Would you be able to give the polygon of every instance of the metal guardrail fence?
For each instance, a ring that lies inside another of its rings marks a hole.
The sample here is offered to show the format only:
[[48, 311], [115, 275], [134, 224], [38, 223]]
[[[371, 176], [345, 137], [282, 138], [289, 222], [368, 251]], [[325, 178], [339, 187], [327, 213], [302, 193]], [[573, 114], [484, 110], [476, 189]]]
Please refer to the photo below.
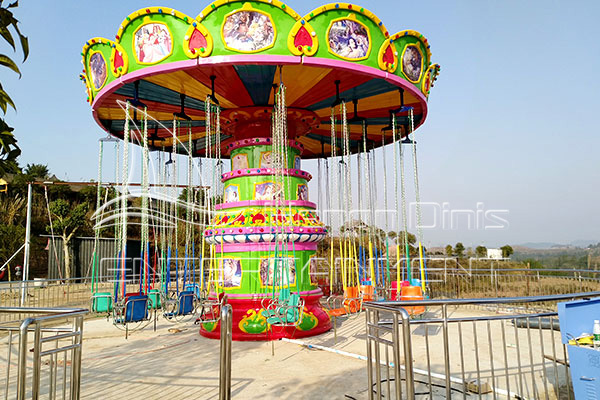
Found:
[[[0, 373], [4, 386], [3, 395], [4, 399], [15, 398], [19, 400], [45, 398], [54, 399], [58, 397], [65, 399], [78, 400], [80, 395], [81, 353], [84, 315], [89, 311], [85, 309], [64, 309], [0, 307], [0, 315], [7, 315], [16, 320], [0, 325], [0, 347], [6, 347], [6, 352], [0, 352], [0, 366], [5, 366], [5, 371]], [[2, 354], [6, 354], [4, 360]]]
[[[365, 302], [366, 317], [368, 369], [369, 399], [413, 399], [417, 395], [427, 395], [431, 398], [466, 398], [476, 394], [478, 398], [537, 399], [571, 399], [567, 351], [561, 340], [556, 312], [527, 312], [527, 304], [531, 311], [538, 302], [546, 305], [574, 299], [600, 296], [600, 291], [563, 295], [507, 298], [411, 301], [407, 302]], [[410, 318], [409, 307], [424, 306], [428, 309], [419, 319]], [[492, 307], [488, 316], [481, 316], [481, 311], [474, 313], [463, 306]], [[513, 310], [505, 315], [494, 312], [500, 306], [504, 310]]]

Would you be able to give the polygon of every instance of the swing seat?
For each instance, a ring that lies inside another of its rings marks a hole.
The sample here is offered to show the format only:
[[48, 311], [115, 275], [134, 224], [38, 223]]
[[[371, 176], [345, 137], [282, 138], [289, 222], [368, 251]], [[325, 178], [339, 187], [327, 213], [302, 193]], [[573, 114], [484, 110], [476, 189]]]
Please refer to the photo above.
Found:
[[285, 302], [289, 300], [292, 294], [289, 288], [282, 288], [279, 293], [279, 301], [281, 302]]
[[397, 280], [393, 280], [391, 283], [390, 294], [390, 300], [394, 301], [397, 299], [398, 293], [398, 282]]
[[348, 286], [344, 291], [344, 296], [340, 298], [340, 296], [330, 296], [327, 300], [329, 307], [328, 313], [332, 317], [338, 317], [359, 312], [362, 308], [362, 299], [360, 293], [360, 288], [357, 286]]
[[369, 284], [365, 284], [360, 286], [360, 291], [362, 295], [362, 301], [374, 301], [375, 299], [375, 288]]
[[108, 313], [112, 312], [113, 308], [113, 295], [109, 292], [98, 292], [93, 294], [92, 299], [92, 303], [91, 307], [93, 312], [98, 313]]
[[344, 292], [344, 298], [343, 305], [346, 309], [348, 313], [355, 313], [361, 311], [362, 307], [362, 300], [360, 294], [360, 288], [357, 286], [348, 286]]
[[181, 291], [178, 298], [178, 306], [177, 315], [187, 315], [192, 314], [195, 310], [195, 296], [192, 290]]
[[277, 315], [283, 314], [281, 309], [289, 302], [292, 295], [289, 288], [284, 288], [280, 290], [277, 300], [271, 301], [265, 308], [261, 313], [265, 318], [273, 317]]
[[198, 317], [195, 322], [196, 324], [203, 323], [215, 322], [219, 321], [221, 308], [226, 302], [226, 298], [225, 293], [219, 293], [216, 299], [206, 299], [202, 300], [200, 305], [201, 309]]
[[142, 295], [134, 293], [130, 293], [125, 295], [122, 303], [115, 304], [113, 312], [114, 317], [112, 321], [116, 324], [126, 325], [129, 323], [146, 321], [149, 320], [149, 315], [148, 306], [151, 301], [147, 295]]
[[128, 323], [131, 322], [139, 322], [147, 320], [149, 315], [148, 310], [148, 303], [151, 303], [147, 295], [134, 295], [127, 297], [125, 304], [125, 318], [124, 322]]
[[398, 290], [398, 281], [395, 280], [391, 282], [391, 290], [390, 294], [391, 296], [391, 300], [394, 301], [399, 300], [402, 289], [403, 288], [410, 285], [409, 281], [404, 280], [400, 282], [400, 290]]
[[148, 293], [148, 297], [150, 298], [151, 302], [148, 306], [150, 309], [151, 307], [155, 309], [161, 308], [162, 304], [161, 303], [160, 294], [160, 290], [156, 289], [150, 289]]
[[268, 310], [269, 317], [267, 317], [267, 322], [271, 325], [295, 325], [300, 319], [300, 310], [302, 307], [302, 302], [300, 296], [295, 293], [290, 294], [286, 303], [277, 304], [275, 310]]
[[[128, 339], [129, 324], [134, 324], [135, 329], [139, 329], [146, 325], [142, 323], [148, 321], [148, 324], [151, 320], [151, 315], [152, 301], [147, 295], [135, 293], [128, 293], [120, 302], [115, 302], [113, 312], [113, 324], [116, 326], [123, 325], [125, 332], [125, 338]], [[154, 329], [156, 332], [156, 318], [154, 318]]]
[[[421, 287], [417, 286], [404, 286], [401, 291], [400, 301], [413, 301], [424, 300], [423, 293]], [[425, 311], [425, 306], [405, 306], [403, 307], [411, 316], [423, 314]]]
[[191, 291], [195, 294], [196, 298], [200, 299], [203, 298], [200, 287], [198, 284], [186, 284], [184, 287], [184, 291]]
[[333, 309], [328, 311], [329, 315], [333, 317], [339, 317], [347, 314], [347, 313], [346, 309], [342, 307], [343, 308], [339, 308]]

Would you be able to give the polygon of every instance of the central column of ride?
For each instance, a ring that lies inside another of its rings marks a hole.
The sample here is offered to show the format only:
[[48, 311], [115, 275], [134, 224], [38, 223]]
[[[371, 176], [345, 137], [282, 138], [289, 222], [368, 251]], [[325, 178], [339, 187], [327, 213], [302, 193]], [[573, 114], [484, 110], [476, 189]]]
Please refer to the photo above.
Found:
[[[322, 240], [327, 232], [316, 213], [316, 205], [308, 200], [308, 182], [311, 178], [310, 174], [300, 169], [303, 146], [295, 140], [289, 140], [287, 148], [288, 164], [283, 171], [285, 188], [277, 181], [271, 160], [272, 148], [271, 137], [241, 139], [227, 146], [231, 161], [231, 171], [222, 175], [224, 185], [223, 202], [215, 207], [215, 215], [210, 226], [204, 233], [206, 241], [214, 247], [214, 260], [211, 264], [213, 297], [224, 292], [233, 309], [233, 340], [271, 340], [283, 337], [299, 337], [316, 335], [331, 329], [330, 319], [319, 303], [323, 293], [316, 283], [316, 271], [317, 261], [315, 257], [318, 241]], [[269, 326], [261, 312], [269, 301], [277, 297], [280, 288], [281, 274], [274, 265], [276, 256], [280, 258], [283, 252], [289, 260], [285, 285], [294, 293], [298, 292], [305, 302], [301, 322], [295, 326]], [[218, 339], [219, 334], [218, 323], [203, 323], [199, 332], [204, 336]], [[277, 235], [287, 235], [286, 250], [276, 246]]]

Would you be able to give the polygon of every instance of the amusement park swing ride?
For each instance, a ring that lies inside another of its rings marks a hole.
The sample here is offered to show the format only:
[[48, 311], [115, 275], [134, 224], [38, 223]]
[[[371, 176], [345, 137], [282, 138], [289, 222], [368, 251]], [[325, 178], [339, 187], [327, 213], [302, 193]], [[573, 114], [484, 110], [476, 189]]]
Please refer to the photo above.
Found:
[[[87, 41], [81, 54], [84, 67], [82, 77], [95, 120], [114, 143], [117, 199], [101, 196], [104, 140], [100, 142], [96, 231], [113, 228], [118, 250], [107, 264], [95, 252], [93, 263], [92, 310], [112, 316], [115, 325], [127, 328], [147, 324], [159, 314], [171, 321], [197, 319], [202, 336], [218, 338], [219, 309], [225, 301], [233, 307], [233, 340], [264, 340], [315, 335], [331, 329], [331, 317], [360, 311], [364, 300], [421, 298], [428, 293], [420, 211], [415, 130], [426, 121], [428, 95], [441, 67], [431, 62], [430, 45], [423, 35], [410, 29], [391, 34], [370, 10], [346, 2], [323, 5], [303, 17], [279, 0], [228, 1], [217, 0], [193, 18], [168, 7], [149, 7], [130, 14], [121, 24], [113, 40], [96, 37]], [[417, 233], [416, 258], [408, 239], [405, 156], [410, 151], [416, 198]], [[386, 216], [383, 229], [401, 232], [393, 245], [378, 236], [375, 211], [382, 196]], [[308, 182], [314, 177], [301, 166], [305, 159], [317, 159], [318, 205], [308, 199]], [[141, 244], [139, 261], [129, 256], [128, 226], [139, 224]], [[139, 187], [131, 182], [133, 144], [141, 151]], [[329, 311], [322, 306], [323, 290], [331, 294], [339, 290], [338, 302], [330, 301]], [[97, 282], [108, 275], [113, 285], [112, 291], [100, 292]], [[321, 241], [328, 245], [317, 258], [316, 251]], [[385, 160], [386, 148], [392, 148], [393, 160]], [[381, 155], [384, 169], [376, 171], [376, 161]], [[133, 207], [131, 197], [139, 197], [140, 207]], [[187, 181], [181, 185], [178, 178], [183, 171]]]

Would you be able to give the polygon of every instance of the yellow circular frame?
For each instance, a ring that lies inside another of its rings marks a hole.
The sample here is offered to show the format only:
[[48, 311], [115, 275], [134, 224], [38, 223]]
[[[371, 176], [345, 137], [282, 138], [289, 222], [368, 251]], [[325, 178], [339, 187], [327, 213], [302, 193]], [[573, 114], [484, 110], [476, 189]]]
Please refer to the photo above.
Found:
[[[230, 290], [237, 289], [241, 289], [244, 276], [244, 270], [242, 264], [242, 258], [236, 257], [232, 257], [226, 256], [228, 257], [219, 257], [217, 260], [217, 286], [225, 291]], [[224, 270], [223, 265], [225, 259], [230, 260], [234, 260], [239, 261], [241, 274], [240, 277], [240, 286], [224, 286]]]
[[[154, 65], [159, 63], [163, 61], [172, 55], [175, 44], [174, 41], [174, 37], [167, 24], [162, 22], [154, 21], [151, 19], [141, 25], [133, 32], [132, 37], [132, 49], [133, 55], [137, 63], [141, 65]], [[168, 54], [159, 60], [154, 62], [149, 63], [140, 61], [137, 54], [136, 47], [136, 35], [139, 30], [146, 26], [151, 24], [157, 24], [165, 26], [166, 29], [169, 34], [171, 41], [171, 48], [169, 54]]]
[[[296, 194], [296, 200], [302, 200], [298, 198], [298, 193], [301, 186], [305, 186], [306, 187], [307, 199], [303, 201], [308, 201], [309, 190], [308, 185], [307, 183], [298, 183], [296, 186], [296, 191], [295, 196]], [[299, 215], [299, 211], [298, 209], [298, 213]]]
[[229, 184], [223, 187], [223, 197], [224, 203], [232, 203], [229, 201], [225, 201], [225, 196], [226, 192], [229, 187], [235, 187], [237, 190], [238, 196], [238, 200], [239, 202], [240, 185], [238, 184]]
[[[403, 50], [402, 55], [399, 60], [399, 62], [401, 65], [401, 71], [405, 77], [408, 81], [414, 84], [418, 84], [419, 82], [422, 78], [424, 73], [423, 69], [424, 63], [424, 58], [423, 53], [418, 43], [410, 43], [406, 44]], [[421, 57], [421, 61], [420, 74], [418, 79], [417, 80], [413, 80], [405, 73], [404, 69], [404, 65], [403, 61], [404, 57], [406, 51], [409, 46], [413, 46], [417, 48]]]
[[[93, 51], [91, 51], [88, 58], [88, 63], [87, 65], [89, 74], [88, 81], [90, 84], [93, 90], [97, 92], [101, 90], [105, 85], [108, 78], [108, 64], [104, 55], [101, 51], [97, 50]], [[92, 56], [96, 55], [94, 54], [100, 54], [101, 57], [105, 65], [106, 71], [106, 73], [103, 81], [101, 86], [97, 88], [94, 83], [91, 66], [90, 64]]]
[[[326, 39], [327, 45], [329, 52], [339, 58], [349, 61], [361, 61], [367, 59], [370, 55], [372, 47], [372, 39], [369, 28], [361, 22], [356, 19], [356, 13], [350, 12], [347, 17], [343, 17], [331, 20], [326, 32]], [[342, 56], [334, 52], [331, 48], [329, 44], [329, 34], [332, 27], [335, 22], [344, 20], [350, 20], [362, 26], [366, 31], [368, 36], [369, 42], [369, 46], [365, 56], [358, 58], [350, 58]]]
[[[294, 266], [293, 283], [291, 283], [289, 277], [293, 275], [288, 271], [288, 282], [280, 286], [284, 287], [293, 288], [297, 288], [297, 284], [298, 278], [297, 280], [298, 271], [296, 263], [297, 259], [293, 255], [291, 256], [288, 255], [286, 258], [294, 260]], [[260, 257], [258, 267], [258, 271], [260, 286], [262, 288], [273, 288], [274, 286], [278, 287], [280, 285], [275, 285], [274, 281], [272, 286], [264, 283], [263, 282], [260, 275], [260, 268], [262, 261], [266, 259], [266, 260], [275, 259], [275, 257], [271, 256], [263, 256], [265, 257]], [[273, 272], [275, 275], [275, 261], [273, 264]], [[269, 261], [268, 269], [270, 270], [271, 264]], [[289, 264], [288, 267], [289, 270]], [[268, 274], [267, 277], [268, 280]]]
[[[231, 12], [226, 15], [225, 16], [221, 25], [220, 34], [223, 43], [226, 49], [239, 53], [248, 54], [258, 53], [271, 48], [274, 46], [277, 38], [277, 30], [273, 20], [270, 14], [264, 11], [257, 9], [253, 8], [250, 3], [244, 3], [242, 7]], [[228, 46], [223, 33], [226, 20], [231, 16], [240, 12], [256, 12], [265, 15], [269, 20], [273, 29], [273, 40], [271, 44], [256, 50], [241, 50], [233, 48]]]
[[[421, 91], [426, 95], [424, 96], [428, 97], [429, 92], [433, 78], [433, 70], [435, 66], [436, 65], [432, 65], [427, 68], [427, 69], [424, 75], [424, 78], [421, 85]], [[430, 87], [426, 87], [427, 84]]]

